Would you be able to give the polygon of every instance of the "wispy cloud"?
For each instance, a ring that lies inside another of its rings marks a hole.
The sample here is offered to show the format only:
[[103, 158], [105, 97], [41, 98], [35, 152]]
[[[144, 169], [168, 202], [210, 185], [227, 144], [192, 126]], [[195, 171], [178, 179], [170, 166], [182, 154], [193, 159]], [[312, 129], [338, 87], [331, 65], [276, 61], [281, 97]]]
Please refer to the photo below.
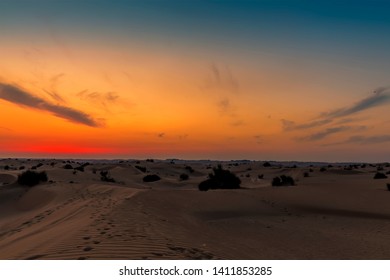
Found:
[[351, 143], [364, 145], [371, 144], [376, 144], [390, 142], [390, 134], [386, 134], [382, 135], [378, 135], [370, 136], [358, 135], [352, 136], [346, 140], [345, 141], [327, 144], [324, 146], [329, 146], [347, 144], [351, 144]]
[[390, 92], [388, 87], [382, 87], [375, 90], [372, 95], [357, 102], [350, 106], [340, 108], [321, 113], [318, 117], [313, 120], [301, 124], [297, 124], [293, 121], [284, 119], [281, 119], [282, 128], [285, 131], [302, 130], [320, 127], [332, 123], [342, 124], [354, 122], [356, 120], [352, 116], [361, 112], [390, 103]]
[[309, 141], [316, 141], [321, 140], [329, 136], [330, 135], [342, 132], [347, 131], [351, 129], [351, 127], [347, 126], [342, 126], [338, 127], [334, 127], [328, 128], [322, 131], [314, 133], [310, 135], [300, 138], [300, 140]]
[[55, 105], [39, 97], [37, 97], [30, 93], [21, 89], [16, 86], [2, 83], [0, 83], [0, 98], [7, 101], [21, 106], [48, 112], [56, 116], [67, 120], [76, 123], [78, 123], [93, 127], [97, 127], [101, 125], [89, 115], [79, 110], [64, 106], [59, 105]]
[[201, 88], [204, 89], [220, 89], [227, 92], [236, 94], [239, 93], [240, 86], [238, 79], [234, 76], [232, 72], [228, 66], [220, 67], [215, 64], [211, 64], [208, 76], [204, 84]]
[[349, 116], [362, 111], [366, 110], [386, 104], [390, 101], [390, 94], [387, 90], [388, 88], [383, 87], [375, 90], [372, 95], [357, 102], [353, 105], [349, 107], [340, 108], [327, 112], [321, 114], [321, 117], [330, 118], [337, 118]]
[[282, 122], [282, 126], [285, 131], [298, 130], [313, 128], [327, 124], [331, 123], [332, 121], [333, 120], [329, 119], [318, 120], [302, 124], [297, 124], [293, 121], [282, 119], [281, 122]]
[[61, 96], [57, 91], [58, 85], [61, 78], [65, 76], [64, 72], [54, 76], [50, 79], [50, 88], [49, 90], [43, 89], [48, 95], [56, 101], [61, 103], [65, 103], [64, 99]]
[[89, 92], [88, 90], [84, 90], [78, 93], [77, 92], [77, 96], [84, 100], [88, 100], [95, 103], [95, 104], [99, 104], [105, 108], [107, 111], [108, 109], [108, 105], [116, 103], [119, 99], [119, 95], [118, 95], [114, 92], [107, 92], [103, 93], [99, 92]]

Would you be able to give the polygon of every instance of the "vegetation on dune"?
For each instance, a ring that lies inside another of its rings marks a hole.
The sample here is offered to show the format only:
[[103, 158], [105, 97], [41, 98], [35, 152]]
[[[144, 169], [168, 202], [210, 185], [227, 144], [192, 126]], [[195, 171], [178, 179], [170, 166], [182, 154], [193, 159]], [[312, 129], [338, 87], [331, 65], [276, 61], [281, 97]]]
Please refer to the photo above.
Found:
[[48, 178], [46, 172], [42, 171], [43, 172], [37, 172], [29, 170], [28, 170], [19, 175], [18, 176], [18, 180], [17, 182], [21, 185], [25, 185], [31, 187], [37, 185], [42, 182], [47, 182], [48, 180]]
[[70, 164], [66, 164], [62, 167], [65, 169], [73, 169], [73, 166]]
[[184, 173], [180, 175], [180, 180], [184, 181], [189, 179], [189, 175]]
[[101, 180], [101, 181], [108, 182], [114, 182], [112, 183], [116, 182], [114, 178], [112, 178], [109, 172], [110, 171], [102, 171], [100, 172]]
[[387, 177], [384, 173], [378, 172], [374, 175], [374, 179], [386, 179]]
[[150, 175], [146, 175], [143, 179], [144, 182], [152, 182], [159, 181], [161, 178], [157, 175], [154, 174]]
[[146, 173], [147, 170], [146, 167], [136, 165], [135, 168], [136, 168], [141, 171], [141, 172]]
[[389, 192], [390, 190], [390, 183], [387, 183], [387, 188]]
[[208, 179], [200, 183], [198, 187], [200, 191], [206, 191], [210, 189], [235, 189], [240, 188], [241, 181], [235, 174], [228, 170], [223, 169], [221, 165], [217, 165], [219, 166], [215, 168], [213, 168], [213, 173], [209, 174]]
[[295, 181], [294, 180], [291, 176], [281, 175], [282, 176], [273, 178], [272, 185], [273, 186], [293, 186], [295, 185]]

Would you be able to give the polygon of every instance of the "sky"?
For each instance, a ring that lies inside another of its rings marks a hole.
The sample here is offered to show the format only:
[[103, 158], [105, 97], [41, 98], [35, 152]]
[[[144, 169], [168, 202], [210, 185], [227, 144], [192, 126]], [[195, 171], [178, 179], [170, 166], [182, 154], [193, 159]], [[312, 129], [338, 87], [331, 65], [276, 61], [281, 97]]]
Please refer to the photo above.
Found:
[[224, 0], [175, 1], [147, 0], [0, 0], [0, 157], [91, 158], [148, 158], [286, 160], [311, 161], [350, 161], [381, 162], [390, 160], [390, 1], [364, 1]]

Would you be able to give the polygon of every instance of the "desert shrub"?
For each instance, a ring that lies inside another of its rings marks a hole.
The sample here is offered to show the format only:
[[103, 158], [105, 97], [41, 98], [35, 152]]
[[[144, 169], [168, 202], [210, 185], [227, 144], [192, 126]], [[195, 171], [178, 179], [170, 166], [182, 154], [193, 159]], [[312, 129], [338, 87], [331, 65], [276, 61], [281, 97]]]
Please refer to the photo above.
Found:
[[84, 167], [82, 164], [81, 166], [76, 167], [73, 169], [79, 171], [84, 172]]
[[390, 171], [387, 171], [386, 174], [390, 174]]
[[154, 159], [146, 159], [147, 163], [148, 162], [154, 163]]
[[48, 179], [46, 172], [42, 171], [43, 172], [37, 172], [29, 170], [28, 170], [19, 175], [18, 176], [18, 183], [21, 185], [25, 185], [31, 187], [36, 185], [40, 183], [41, 182], [46, 182]]
[[386, 179], [387, 177], [384, 173], [378, 172], [374, 175], [374, 179]]
[[308, 172], [304, 172], [304, 177], [309, 177], [309, 173]]
[[246, 174], [246, 177], [249, 178], [250, 176], [250, 174]]
[[72, 165], [70, 164], [66, 164], [62, 167], [65, 169], [73, 169]]
[[189, 179], [189, 175], [184, 173], [180, 175], [180, 180], [185, 181], [183, 180], [188, 180]]
[[200, 183], [198, 187], [200, 191], [206, 191], [209, 189], [235, 189], [240, 188], [241, 181], [235, 174], [228, 170], [224, 170], [221, 165], [217, 165], [219, 166], [217, 168], [213, 168], [213, 174], [209, 174], [209, 178], [206, 180]]
[[42, 164], [44, 163], [39, 163], [35, 166], [38, 168], [44, 165]]
[[320, 170], [320, 172], [325, 172], [327, 169], [325, 167], [321, 167]]
[[100, 173], [101, 177], [101, 181], [108, 182], [115, 182], [115, 179], [111, 177], [110, 173], [107, 171], [101, 171]]
[[195, 172], [194, 171], [194, 169], [190, 166], [185, 166], [185, 169], [189, 171], [191, 173]]
[[272, 185], [273, 186], [293, 186], [295, 185], [295, 181], [294, 180], [291, 176], [281, 175], [282, 176], [273, 178]]
[[315, 171], [311, 168], [310, 167], [309, 172], [313, 172]]
[[264, 178], [264, 174], [260, 174], [259, 176], [258, 174], [258, 179], [263, 179]]
[[5, 167], [4, 165], [4, 170], [9, 170], [10, 168], [7, 164]]
[[269, 162], [265, 162], [263, 165], [263, 167], [271, 167], [271, 164]]
[[144, 182], [152, 182], [159, 181], [161, 178], [157, 175], [154, 174], [150, 175], [146, 175], [143, 179]]
[[142, 172], [145, 173], [147, 171], [146, 167], [136, 165], [135, 168], [136, 168]]
[[390, 183], [387, 183], [387, 188], [389, 192], [390, 190]]
[[25, 168], [25, 166], [21, 166], [20, 165], [19, 170], [24, 170]]

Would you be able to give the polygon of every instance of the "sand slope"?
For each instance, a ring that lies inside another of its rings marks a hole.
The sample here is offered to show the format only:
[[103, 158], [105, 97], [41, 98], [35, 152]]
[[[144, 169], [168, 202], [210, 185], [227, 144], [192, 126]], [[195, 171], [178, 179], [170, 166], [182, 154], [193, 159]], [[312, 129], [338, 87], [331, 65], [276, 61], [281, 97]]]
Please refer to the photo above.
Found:
[[[310, 169], [302, 166], [291, 168], [284, 166], [263, 167], [262, 163], [223, 164], [241, 177], [243, 189], [235, 190], [216, 190], [205, 192], [198, 191], [197, 186], [208, 174], [216, 163], [198, 162], [172, 164], [168, 162], [94, 162], [84, 168], [84, 172], [63, 168], [63, 161], [2, 160], [0, 166], [8, 165], [9, 169], [0, 171], [0, 259], [7, 259], [390, 259], [390, 245], [388, 240], [390, 229], [390, 192], [386, 190], [386, 184], [389, 180], [374, 180], [375, 166], [351, 170], [335, 166], [321, 173], [315, 165], [307, 178], [302, 175]], [[50, 181], [31, 188], [19, 186], [16, 181], [20, 166], [30, 168], [42, 163], [36, 170], [47, 172]], [[297, 187], [271, 187], [271, 178], [282, 174], [291, 175], [297, 180]], [[157, 174], [163, 179], [152, 183], [143, 183], [142, 178], [147, 174]], [[104, 182], [100, 180], [100, 170], [107, 170], [116, 182]], [[179, 175], [183, 173], [189, 173], [189, 181], [179, 181]], [[145, 173], [134, 166], [147, 167]], [[195, 171], [191, 173], [186, 167], [190, 164]], [[75, 168], [83, 163], [70, 162]]]

